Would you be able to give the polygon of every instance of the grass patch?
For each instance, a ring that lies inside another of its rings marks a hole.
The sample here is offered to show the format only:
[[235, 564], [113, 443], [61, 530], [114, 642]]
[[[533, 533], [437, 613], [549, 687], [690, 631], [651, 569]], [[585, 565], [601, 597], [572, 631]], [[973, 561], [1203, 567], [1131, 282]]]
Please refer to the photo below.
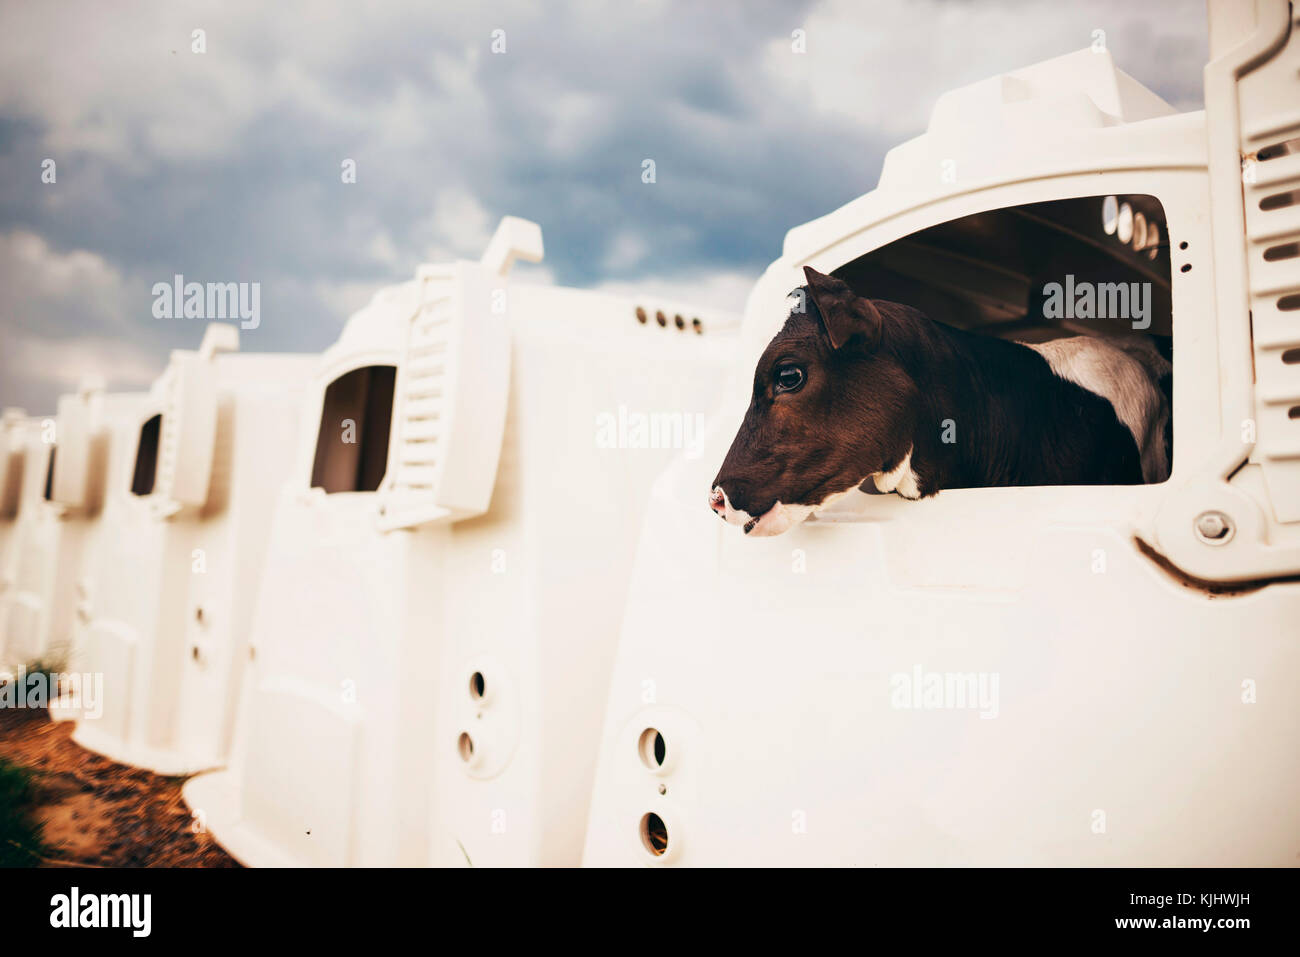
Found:
[[30, 813], [33, 796], [32, 774], [29, 770], [0, 758], [0, 867], [19, 867], [36, 866], [40, 861], [43, 851], [39, 827], [33, 823]]

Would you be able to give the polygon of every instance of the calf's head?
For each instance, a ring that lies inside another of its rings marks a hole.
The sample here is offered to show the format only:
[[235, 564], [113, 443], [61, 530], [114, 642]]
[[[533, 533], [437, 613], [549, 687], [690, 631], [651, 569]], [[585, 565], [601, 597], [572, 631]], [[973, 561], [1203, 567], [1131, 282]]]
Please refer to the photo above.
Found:
[[756, 365], [750, 407], [712, 485], [709, 506], [729, 523], [741, 525], [747, 535], [778, 535], [823, 506], [878, 474], [894, 472], [910, 453], [917, 406], [915, 382], [881, 340], [890, 334], [875, 303], [854, 294], [845, 282], [804, 267], [808, 285], [802, 289], [782, 330], [771, 341]]

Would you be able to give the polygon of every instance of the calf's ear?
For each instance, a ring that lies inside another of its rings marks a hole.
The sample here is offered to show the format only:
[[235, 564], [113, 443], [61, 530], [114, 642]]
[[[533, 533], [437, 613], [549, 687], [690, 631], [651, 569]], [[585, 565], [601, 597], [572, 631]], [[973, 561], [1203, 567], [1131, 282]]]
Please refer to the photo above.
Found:
[[809, 292], [820, 313], [833, 348], [839, 349], [855, 336], [861, 336], [868, 347], [874, 347], [879, 343], [881, 332], [881, 316], [870, 300], [857, 296], [843, 280], [820, 273], [806, 265], [804, 270]]

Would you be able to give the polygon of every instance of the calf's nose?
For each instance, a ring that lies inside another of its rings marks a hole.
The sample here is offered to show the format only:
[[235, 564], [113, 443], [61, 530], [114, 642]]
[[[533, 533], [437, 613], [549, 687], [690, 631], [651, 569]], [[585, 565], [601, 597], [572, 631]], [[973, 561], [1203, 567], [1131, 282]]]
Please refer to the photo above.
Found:
[[722, 516], [725, 512], [725, 497], [721, 487], [714, 487], [710, 494], [709, 503], [712, 510]]

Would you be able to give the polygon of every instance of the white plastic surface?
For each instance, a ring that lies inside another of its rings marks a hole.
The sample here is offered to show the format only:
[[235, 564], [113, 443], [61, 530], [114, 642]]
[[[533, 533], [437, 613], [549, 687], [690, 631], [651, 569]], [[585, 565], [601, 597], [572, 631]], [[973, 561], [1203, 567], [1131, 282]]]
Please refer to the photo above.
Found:
[[[187, 773], [220, 765], [227, 757], [252, 610], [260, 585], [261, 559], [269, 533], [271, 510], [296, 448], [301, 390], [316, 361], [309, 356], [226, 353], [227, 341], [208, 335], [200, 352], [177, 352], [134, 417], [115, 431], [116, 444], [131, 451], [114, 461], [103, 510], [79, 584], [80, 598], [75, 646], [87, 670], [103, 674], [103, 715], [78, 721], [74, 740], [113, 759], [164, 773]], [[159, 413], [163, 416], [153, 493], [134, 495], [132, 481], [142, 424]]]
[[82, 510], [92, 507], [102, 481], [104, 444], [102, 413], [102, 391], [94, 390], [60, 397], [58, 401], [58, 450], [51, 488], [51, 501], [72, 510]]
[[510, 341], [505, 280], [478, 263], [460, 262], [451, 267], [423, 269], [417, 280], [419, 304], [408, 320], [406, 343], [398, 365], [387, 473], [382, 493], [380, 525], [384, 528], [413, 527], [427, 521], [464, 519], [487, 511], [500, 452], [509, 387]]
[[[77, 660], [75, 629], [81, 598], [77, 585], [87, 543], [102, 518], [102, 497], [111, 452], [109, 435], [113, 427], [143, 405], [144, 395], [131, 393], [108, 394], [92, 388], [59, 399], [57, 417], [7, 420], [5, 429], [10, 448], [21, 452], [21, 478], [16, 513], [11, 519], [0, 518], [0, 665], [12, 667], [37, 661], [64, 668]], [[56, 448], [49, 500], [44, 497], [52, 449]]]
[[[1204, 116], [1174, 114], [1109, 66], [1109, 55], [1085, 52], [958, 91], [941, 100], [929, 133], [890, 152], [879, 189], [787, 235], [784, 256], [768, 269], [747, 302], [742, 351], [699, 461], [675, 463], [658, 484], [641, 539], [612, 682], [584, 857], [592, 865], [1292, 865], [1300, 827], [1292, 810], [1300, 799], [1300, 703], [1277, 684], [1300, 669], [1300, 585], [1293, 581], [1235, 592], [1196, 585], [1138, 544], [1138, 528], [1176, 501], [1185, 538], [1161, 530], [1147, 539], [1186, 570], [1224, 581], [1296, 571], [1279, 558], [1296, 529], [1265, 513], [1263, 483], [1244, 474], [1232, 506], [1248, 552], [1270, 541], [1273, 563], [1190, 541], [1192, 516], [1222, 501], [1199, 490], [1182, 500], [1197, 475], [1223, 464], [1230, 437], [1242, 462], [1240, 397], [1249, 395], [1248, 323], [1217, 294], [1243, 239], [1214, 221]], [[858, 494], [784, 536], [751, 541], [706, 511], [705, 494], [744, 413], [754, 361], [787, 314], [785, 298], [806, 263], [825, 273], [921, 228], [983, 210], [1059, 198], [1133, 193], [1154, 194], [1164, 205], [1173, 252], [1174, 463], [1171, 481], [1155, 486], [948, 490], [921, 502]], [[667, 851], [653, 854], [640, 828], [651, 812], [667, 826]], [[647, 767], [641, 735], [660, 731], [668, 759]], [[986, 705], [955, 694], [970, 679], [997, 690]], [[946, 159], [956, 168], [951, 182], [938, 175]], [[1206, 90], [1211, 114], [1224, 103]], [[932, 707], [922, 694], [940, 682]]]
[[48, 447], [40, 441], [42, 420], [23, 416], [15, 410], [7, 411], [3, 422], [8, 464], [6, 484], [17, 487], [5, 491], [13, 506], [13, 514], [0, 522], [0, 667], [13, 667], [40, 653], [40, 602], [30, 593], [34, 578], [39, 583], [44, 564], [40, 556], [48, 551], [48, 546], [37, 552], [35, 544], [51, 534], [37, 530], [44, 527], [39, 518], [48, 462]]
[[[388, 479], [378, 492], [326, 493], [309, 488], [316, 435], [312, 428], [276, 513], [253, 635], [253, 657], [230, 768], [188, 781], [184, 795], [220, 842], [244, 863], [258, 865], [577, 864], [604, 697], [637, 533], [652, 479], [683, 447], [642, 448], [629, 436], [629, 416], [676, 415], [682, 439], [694, 438], [697, 417], [716, 402], [719, 373], [734, 347], [733, 318], [682, 310], [684, 329], [636, 318], [675, 308], [560, 288], [507, 283], [479, 264], [422, 267], [416, 281], [383, 291], [348, 323], [339, 342], [322, 356], [304, 417], [319, 419], [325, 388], [347, 371], [369, 365], [398, 364], [398, 400], [390, 449], [390, 474], [404, 434], [402, 383], [412, 381], [411, 319], [428, 300], [423, 283], [445, 283], [452, 297], [440, 316], [479, 343], [449, 348], [441, 407], [450, 411], [448, 452], [428, 511], [395, 518]], [[471, 677], [482, 675], [485, 694], [476, 698]], [[699, 335], [686, 317], [702, 320]]]

